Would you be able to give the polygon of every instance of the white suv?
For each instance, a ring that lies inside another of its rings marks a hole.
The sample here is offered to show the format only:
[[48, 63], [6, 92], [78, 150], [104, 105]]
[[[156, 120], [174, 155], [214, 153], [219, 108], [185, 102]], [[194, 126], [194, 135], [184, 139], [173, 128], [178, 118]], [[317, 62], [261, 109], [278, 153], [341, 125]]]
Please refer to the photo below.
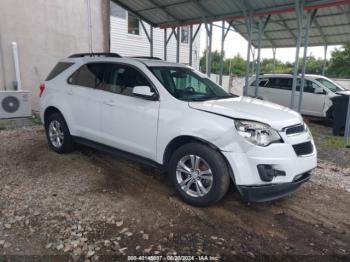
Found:
[[[301, 114], [324, 118], [328, 121], [333, 121], [333, 116], [332, 97], [337, 96], [336, 92], [347, 91], [345, 89], [330, 79], [319, 75], [305, 75], [304, 89], [301, 110]], [[255, 96], [255, 85], [256, 81], [252, 80], [249, 85], [248, 91], [248, 95], [252, 97], [257, 97], [260, 99], [276, 103], [288, 107], [290, 106], [290, 101], [292, 94], [292, 88], [293, 76], [289, 74], [265, 74], [259, 76], [258, 92]], [[299, 75], [298, 77], [294, 103], [294, 110], [298, 108], [301, 80]]]
[[76, 142], [121, 155], [149, 164], [162, 167], [168, 174], [179, 196], [188, 203], [199, 206], [207, 206], [220, 200], [228, 190], [231, 180], [245, 201], [268, 201], [288, 195], [311, 177], [310, 171], [315, 168], [317, 163], [316, 150], [312, 137], [300, 114], [279, 105], [247, 97], [234, 97], [203, 75], [192, 68], [179, 64], [153, 59], [123, 58], [115, 54], [107, 54], [91, 55], [79, 54], [60, 61], [40, 87], [41, 103], [41, 117], [46, 129], [47, 138], [50, 148], [59, 153], [71, 152]]

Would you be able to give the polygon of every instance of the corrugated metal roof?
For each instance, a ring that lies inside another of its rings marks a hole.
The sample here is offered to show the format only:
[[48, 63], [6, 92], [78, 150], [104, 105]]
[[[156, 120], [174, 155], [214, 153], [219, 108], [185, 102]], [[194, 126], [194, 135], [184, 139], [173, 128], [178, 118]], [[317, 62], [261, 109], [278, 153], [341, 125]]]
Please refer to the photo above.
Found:
[[[247, 29], [244, 23], [244, 15], [251, 12], [256, 24], [260, 16], [271, 15], [262, 38], [262, 48], [275, 47], [292, 47], [296, 45], [297, 25], [294, 0], [187, 0], [111, 0], [132, 12], [150, 24], [157, 27], [173, 27], [181, 25], [195, 24], [221, 20], [234, 21], [233, 26], [243, 37], [248, 38]], [[309, 39], [309, 46], [330, 45], [337, 45], [350, 43], [350, 0], [305, 0], [305, 10], [311, 11], [317, 9], [310, 32]], [[257, 47], [257, 30], [254, 25], [253, 39], [252, 44]]]

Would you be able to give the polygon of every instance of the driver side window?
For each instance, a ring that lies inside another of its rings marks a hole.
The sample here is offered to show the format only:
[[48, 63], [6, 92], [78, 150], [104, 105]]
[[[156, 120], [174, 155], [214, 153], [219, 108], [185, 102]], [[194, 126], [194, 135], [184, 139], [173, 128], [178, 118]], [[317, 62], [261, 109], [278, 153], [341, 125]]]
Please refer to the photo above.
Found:
[[[316, 83], [306, 79], [304, 81], [304, 92], [306, 93], [310, 93], [314, 94], [316, 88], [320, 88], [320, 86], [316, 84]], [[298, 79], [297, 84], [297, 89], [295, 90], [300, 91], [301, 81], [301, 79]]]

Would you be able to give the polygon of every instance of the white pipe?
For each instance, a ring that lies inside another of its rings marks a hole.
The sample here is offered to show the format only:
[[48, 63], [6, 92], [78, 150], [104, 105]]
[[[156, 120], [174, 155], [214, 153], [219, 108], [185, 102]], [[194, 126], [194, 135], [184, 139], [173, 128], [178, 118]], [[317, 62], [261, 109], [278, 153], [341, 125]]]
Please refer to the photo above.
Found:
[[18, 47], [16, 42], [12, 42], [12, 48], [14, 63], [15, 68], [15, 72], [17, 84], [17, 90], [22, 90], [21, 78], [20, 73], [19, 63], [18, 52]]
[[93, 53], [92, 42], [92, 27], [91, 10], [91, 5], [90, 0], [86, 0], [87, 6], [88, 25], [89, 44], [89, 49], [90, 53]]

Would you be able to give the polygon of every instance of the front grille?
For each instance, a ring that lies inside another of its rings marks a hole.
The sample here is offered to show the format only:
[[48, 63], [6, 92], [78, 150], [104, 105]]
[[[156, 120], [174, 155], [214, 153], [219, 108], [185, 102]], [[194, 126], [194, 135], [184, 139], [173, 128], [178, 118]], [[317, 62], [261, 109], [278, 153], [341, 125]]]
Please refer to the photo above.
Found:
[[293, 146], [295, 152], [298, 156], [311, 154], [313, 151], [313, 146], [311, 142], [307, 142], [303, 143], [294, 145]]
[[286, 135], [292, 135], [304, 132], [305, 131], [305, 127], [304, 124], [301, 124], [297, 125], [285, 128], [286, 132]]

